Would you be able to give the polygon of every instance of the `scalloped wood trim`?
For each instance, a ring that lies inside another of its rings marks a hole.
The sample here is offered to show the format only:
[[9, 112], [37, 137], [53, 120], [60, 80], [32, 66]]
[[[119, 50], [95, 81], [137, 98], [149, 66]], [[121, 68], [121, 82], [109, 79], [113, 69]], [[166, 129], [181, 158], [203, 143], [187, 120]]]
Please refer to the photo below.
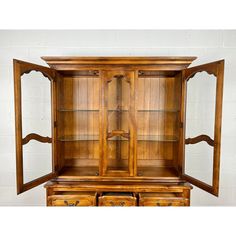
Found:
[[30, 63], [23, 61], [15, 59], [13, 59], [14, 64], [18, 66], [19, 66], [19, 75], [22, 76], [23, 74], [27, 74], [31, 72], [32, 71], [40, 72], [41, 73], [47, 78], [51, 81], [53, 81], [55, 77], [55, 71], [53, 69], [42, 66], [36, 64]]
[[210, 63], [194, 67], [186, 69], [185, 72], [184, 78], [188, 81], [189, 79], [194, 77], [194, 75], [201, 72], [205, 72], [209, 74], [210, 75], [214, 75], [216, 79], [217, 77], [218, 69], [218, 65], [223, 61], [217, 61], [213, 63]]
[[200, 135], [198, 136], [197, 136], [193, 138], [189, 138], [185, 139], [185, 144], [195, 144], [203, 141], [207, 142], [210, 146], [214, 146], [214, 140], [212, 140], [209, 136], [205, 135]]
[[40, 136], [40, 135], [33, 133], [28, 134], [25, 138], [22, 139], [22, 145], [24, 145], [28, 143], [28, 142], [32, 140], [36, 140], [43, 143], [52, 143], [52, 138]]

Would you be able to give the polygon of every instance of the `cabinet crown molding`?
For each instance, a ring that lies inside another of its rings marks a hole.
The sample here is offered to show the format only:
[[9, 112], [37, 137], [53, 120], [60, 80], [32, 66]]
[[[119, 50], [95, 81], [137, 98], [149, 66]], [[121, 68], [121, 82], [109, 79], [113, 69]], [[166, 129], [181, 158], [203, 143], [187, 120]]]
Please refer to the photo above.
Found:
[[72, 70], [73, 66], [79, 65], [82, 66], [99, 66], [114, 65], [118, 66], [133, 65], [160, 65], [164, 66], [166, 65], [177, 66], [181, 66], [181, 69], [186, 68], [198, 57], [177, 56], [179, 57], [160, 56], [158, 57], [85, 57], [80, 57], [60, 56], [42, 56], [44, 57], [40, 57], [52, 68], [54, 68], [60, 70], [66, 69], [64, 68], [67, 67]]

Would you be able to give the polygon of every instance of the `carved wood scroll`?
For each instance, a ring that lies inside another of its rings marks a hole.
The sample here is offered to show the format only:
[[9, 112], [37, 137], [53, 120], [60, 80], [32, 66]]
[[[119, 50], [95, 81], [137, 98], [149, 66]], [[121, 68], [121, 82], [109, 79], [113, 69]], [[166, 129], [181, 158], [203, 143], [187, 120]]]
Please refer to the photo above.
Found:
[[28, 134], [25, 138], [22, 139], [22, 145], [24, 145], [28, 143], [28, 142], [32, 140], [36, 140], [43, 143], [52, 143], [52, 138], [40, 136], [40, 135], [33, 133]]
[[205, 72], [209, 74], [210, 75], [215, 75], [213, 76], [217, 77], [217, 70], [218, 72], [217, 67], [219, 62], [220, 64], [220, 61], [219, 61], [215, 63], [211, 63], [198, 66], [186, 69], [185, 71], [185, 75], [184, 76], [187, 81], [195, 76], [195, 74], [202, 72]]
[[28, 74], [34, 71], [37, 72], [41, 73], [42, 75], [50, 81], [54, 80], [53, 79], [49, 74], [45, 72], [40, 70], [41, 69], [32, 69], [34, 70], [30, 69], [21, 73], [21, 79], [24, 74]]
[[197, 136], [193, 138], [189, 138], [185, 139], [185, 144], [195, 144], [199, 142], [205, 141], [206, 142], [211, 146], [214, 146], [214, 140], [212, 140], [209, 136], [205, 135], [201, 135]]
[[53, 81], [55, 79], [56, 71], [50, 68], [49, 68], [42, 66], [31, 63], [26, 62], [14, 59], [14, 63], [19, 70], [19, 77], [20, 79], [23, 74], [27, 74], [31, 72], [32, 71], [40, 72], [41, 73], [51, 81]]
[[128, 72], [123, 72], [114, 74], [114, 72], [109, 72], [111, 73], [108, 73], [106, 80], [108, 83], [112, 81], [113, 78], [120, 79], [125, 79], [126, 81], [126, 82], [130, 83], [130, 77]]
[[110, 138], [114, 137], [115, 136], [121, 136], [125, 138], [129, 139], [129, 133], [124, 132], [126, 131], [120, 130], [113, 130], [113, 131], [108, 133], [107, 137]]

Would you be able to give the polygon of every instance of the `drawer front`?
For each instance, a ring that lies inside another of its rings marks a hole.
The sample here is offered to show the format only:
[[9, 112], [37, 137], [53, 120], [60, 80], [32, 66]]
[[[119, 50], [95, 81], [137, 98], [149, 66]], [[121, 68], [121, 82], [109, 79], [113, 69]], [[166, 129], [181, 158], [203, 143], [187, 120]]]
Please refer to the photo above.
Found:
[[55, 206], [72, 206], [76, 207], [83, 206], [96, 206], [96, 196], [90, 196], [72, 195], [74, 196], [68, 195], [51, 195], [53, 196], [49, 196], [48, 199], [50, 204], [48, 205]]
[[145, 200], [140, 200], [140, 204], [138, 205], [143, 206], [183, 206], [187, 205], [185, 200], [183, 199], [147, 199], [149, 200], [143, 199]]
[[136, 206], [137, 204], [137, 202], [136, 197], [132, 197], [114, 196], [103, 196], [99, 197], [99, 206], [118, 206], [122, 207], [131, 206]]
[[139, 206], [188, 206], [189, 204], [189, 200], [186, 198], [175, 196], [160, 196], [157, 194], [152, 194], [155, 196], [147, 196], [140, 194], [139, 201]]

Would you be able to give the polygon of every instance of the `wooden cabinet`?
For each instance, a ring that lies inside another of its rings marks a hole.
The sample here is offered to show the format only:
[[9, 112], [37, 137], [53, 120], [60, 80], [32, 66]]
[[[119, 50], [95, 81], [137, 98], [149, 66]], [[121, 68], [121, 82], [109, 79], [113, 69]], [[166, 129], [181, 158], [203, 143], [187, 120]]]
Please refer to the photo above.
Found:
[[[190, 183], [218, 197], [219, 189], [220, 150], [224, 60], [218, 61], [194, 67], [187, 68], [196, 57], [42, 57], [50, 67], [45, 67], [14, 59], [14, 71], [16, 139], [17, 193], [19, 194], [47, 181], [47, 204], [54, 206], [122, 206], [186, 206], [190, 204]], [[203, 167], [212, 161], [211, 170]], [[26, 109], [33, 108], [33, 113]], [[197, 77], [203, 73], [203, 78]], [[31, 174], [37, 172], [37, 177]], [[208, 179], [203, 177], [208, 174]], [[210, 122], [206, 121], [209, 116]]]

